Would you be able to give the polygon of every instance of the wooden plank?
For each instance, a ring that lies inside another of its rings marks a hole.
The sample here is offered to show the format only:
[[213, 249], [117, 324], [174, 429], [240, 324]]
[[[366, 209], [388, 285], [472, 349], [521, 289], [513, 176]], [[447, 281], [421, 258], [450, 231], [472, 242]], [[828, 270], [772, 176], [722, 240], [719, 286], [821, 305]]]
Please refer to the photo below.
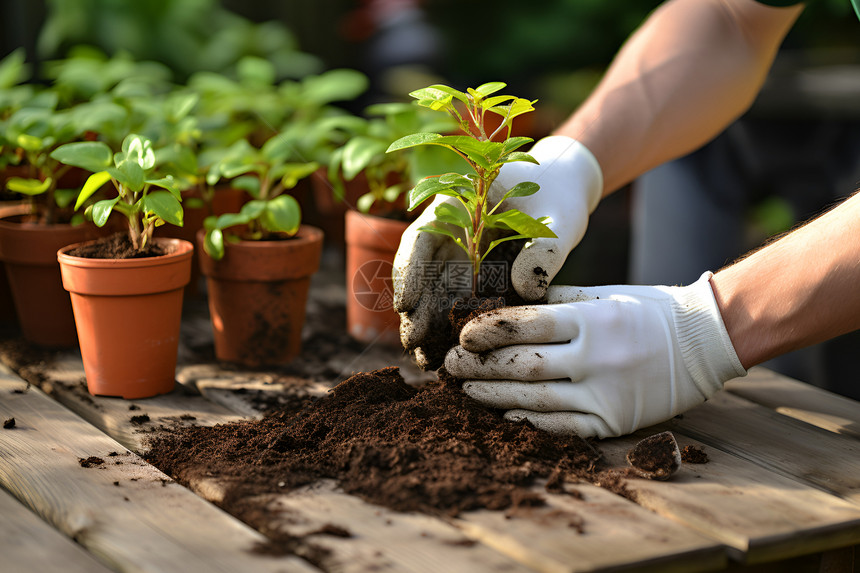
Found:
[[59, 355], [41, 370], [40, 375], [44, 378], [39, 385], [48, 394], [92, 424], [114, 438], [127, 448], [139, 453], [146, 451], [147, 435], [162, 425], [212, 425], [243, 418], [206, 399], [182, 384], [177, 384], [175, 390], [169, 394], [138, 400], [125, 400], [118, 398], [94, 396], [88, 393], [83, 366], [79, 353], [67, 352]]
[[2, 560], [2, 571], [25, 571], [45, 573], [55, 571], [62, 571], [66, 573], [108, 573], [110, 570], [83, 549], [46, 523], [4, 490], [0, 489], [0, 513], [3, 517], [0, 521], [0, 553]]
[[[35, 388], [30, 387], [5, 368], [0, 370], [0, 419], [16, 418], [15, 428], [0, 431], [0, 484], [59, 531], [78, 542], [108, 566], [119, 571], [185, 572], [191, 570], [222, 571], [316, 571], [297, 557], [269, 557], [253, 553], [254, 544], [265, 542], [265, 537], [176, 483], [118, 443]], [[84, 468], [79, 460], [96, 456], [105, 462]]]
[[[437, 518], [418, 513], [402, 513], [366, 503], [355, 497], [339, 492], [332, 482], [327, 481], [283, 495], [271, 496], [258, 500], [269, 508], [274, 519], [267, 527], [275, 531], [303, 537], [318, 546], [331, 552], [322, 564], [326, 570], [349, 572], [386, 570], [435, 573], [440, 571], [509, 572], [523, 572], [532, 570], [468, 537], [459, 529]], [[344, 537], [313, 533], [329, 528], [334, 525], [350, 537]]]
[[788, 477], [860, 504], [860, 441], [848, 435], [837, 434], [783, 415], [728, 392], [719, 392], [704, 404], [669, 422], [669, 427], [713, 447], [733, 454]]
[[[691, 446], [704, 449], [710, 460], [704, 464], [686, 464], [668, 481], [629, 479], [626, 486], [636, 494], [637, 503], [655, 512], [724, 542], [729, 548], [730, 558], [743, 563], [761, 563], [839, 548], [860, 542], [860, 507], [818, 489], [804, 485], [753, 463], [674, 432], [680, 447]], [[601, 441], [600, 446], [608, 462], [617, 468], [625, 466], [625, 453], [640, 440], [657, 432], [663, 428], [648, 428], [628, 437]], [[723, 419], [723, 425], [734, 425], [734, 419]]]
[[466, 534], [535, 569], [545, 573], [628, 570], [668, 572], [679, 571], [689, 572], [714, 570], [726, 566], [726, 552], [720, 543], [672, 521], [659, 516], [607, 490], [592, 485], [578, 484], [567, 487], [574, 495], [547, 495], [547, 507], [529, 508], [506, 514], [495, 511], [481, 511], [465, 514], [455, 522]]
[[729, 392], [788, 416], [833, 432], [845, 434], [860, 439], [860, 402], [781, 375], [765, 368], [752, 368], [747, 377], [729, 381], [725, 387]]

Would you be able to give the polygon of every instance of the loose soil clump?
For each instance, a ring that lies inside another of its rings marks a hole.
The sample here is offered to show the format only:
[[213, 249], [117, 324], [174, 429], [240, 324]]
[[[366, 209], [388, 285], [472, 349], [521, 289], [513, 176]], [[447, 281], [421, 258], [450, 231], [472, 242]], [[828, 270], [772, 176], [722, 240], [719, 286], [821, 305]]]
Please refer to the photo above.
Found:
[[296, 411], [278, 411], [259, 421], [246, 421], [210, 427], [176, 428], [153, 438], [147, 459], [181, 483], [190, 484], [201, 478], [217, 476], [232, 484], [223, 504], [227, 510], [250, 522], [254, 519], [239, 501], [263, 493], [280, 493], [324, 479], [335, 479], [345, 492], [396, 510], [455, 515], [464, 511], [483, 508], [496, 509], [543, 504], [543, 498], [531, 488], [538, 479], [548, 479], [559, 492], [564, 481], [595, 480], [601, 455], [583, 438], [551, 436], [527, 423], [503, 420], [501, 413], [484, 407], [464, 394], [456, 381], [441, 371], [440, 380], [417, 389], [404, 383], [396, 367], [357, 374], [333, 388], [330, 394]]
[[671, 432], [663, 432], [644, 439], [637, 443], [635, 447], [628, 452], [626, 457], [628, 462], [636, 473], [642, 477], [661, 480], [667, 479], [679, 469], [681, 462], [681, 455], [676, 440]]
[[691, 445], [686, 445], [681, 451], [682, 462], [690, 464], [701, 464], [708, 463], [709, 459], [707, 453], [702, 448]]

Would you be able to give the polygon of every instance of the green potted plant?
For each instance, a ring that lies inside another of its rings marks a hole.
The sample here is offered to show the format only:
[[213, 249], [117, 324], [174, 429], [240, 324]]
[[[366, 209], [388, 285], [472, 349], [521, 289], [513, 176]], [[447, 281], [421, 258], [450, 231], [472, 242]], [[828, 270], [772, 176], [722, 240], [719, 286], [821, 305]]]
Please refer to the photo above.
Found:
[[86, 206], [86, 214], [97, 226], [104, 227], [114, 212], [126, 221], [126, 232], [113, 235], [109, 238], [66, 246], [58, 251], [64, 288], [70, 292], [88, 387], [92, 394], [136, 399], [169, 392], [174, 388], [183, 292], [190, 276], [192, 243], [178, 239], [153, 237], [155, 228], [164, 224], [183, 225], [183, 215], [180, 191], [171, 175], [164, 177], [158, 172], [155, 152], [149, 138], [130, 133], [123, 141], [121, 150], [115, 153], [106, 143], [99, 141], [72, 142], [59, 147], [51, 153], [57, 161], [92, 172], [78, 195], [75, 207], [79, 209], [106, 184], [113, 188], [114, 194]]
[[322, 250], [323, 232], [315, 227], [301, 224], [301, 209], [295, 198], [287, 192], [320, 167], [316, 162], [296, 161], [291, 141], [276, 135], [258, 149], [243, 139], [234, 144], [212, 171], [209, 177], [234, 180], [234, 185], [246, 189], [252, 198], [237, 212], [208, 217], [198, 235], [201, 269], [207, 280], [209, 306], [214, 334], [217, 359], [252, 367], [286, 364], [301, 351], [301, 333], [304, 322], [310, 278], [318, 269]]
[[71, 205], [83, 181], [79, 172], [51, 157], [52, 151], [62, 144], [79, 138], [81, 134], [72, 109], [57, 110], [57, 94], [50, 90], [42, 90], [29, 101], [0, 121], [0, 154], [8, 166], [15, 166], [18, 171], [5, 179], [6, 192], [21, 199], [16, 205], [4, 208], [0, 214], [0, 259], [5, 267], [11, 295], [23, 337], [34, 344], [49, 347], [72, 347], [78, 344], [71, 305], [62, 285], [56, 255], [58, 249], [68, 244], [96, 238], [101, 234], [98, 229], [74, 214]]
[[412, 218], [406, 207], [405, 194], [422, 176], [467, 166], [452, 152], [436, 147], [410, 148], [390, 153], [385, 152], [392, 143], [402, 137], [415, 132], [432, 131], [450, 132], [456, 129], [456, 123], [448, 117], [411, 104], [398, 102], [371, 105], [366, 109], [363, 129], [336, 151], [329, 166], [329, 178], [342, 177], [347, 183], [358, 184], [363, 191], [345, 214], [347, 330], [353, 338], [362, 342], [399, 346], [399, 317], [393, 308], [391, 277], [393, 260], [402, 235]]

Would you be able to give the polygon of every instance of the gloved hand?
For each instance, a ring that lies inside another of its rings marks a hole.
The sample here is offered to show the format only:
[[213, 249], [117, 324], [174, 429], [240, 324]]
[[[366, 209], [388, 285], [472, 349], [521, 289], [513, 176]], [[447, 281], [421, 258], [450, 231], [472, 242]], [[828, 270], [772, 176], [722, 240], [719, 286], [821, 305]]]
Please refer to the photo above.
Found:
[[724, 325], [710, 285], [710, 273], [705, 273], [695, 284], [683, 287], [647, 286], [549, 287], [548, 305], [508, 307], [485, 313], [466, 324], [460, 335], [461, 346], [449, 350], [444, 366], [454, 376], [467, 379], [463, 387], [468, 395], [489, 406], [508, 410], [504, 417], [514, 420], [525, 418], [548, 432], [603, 438], [623, 435], [668, 419], [699, 404], [719, 390], [727, 380], [747, 374], [739, 360]]
[[[508, 199], [501, 209], [516, 208], [536, 218], [547, 216], [553, 220], [547, 224], [559, 238], [541, 238], [528, 241], [512, 265], [511, 278], [515, 290], [527, 301], [538, 301], [544, 297], [549, 283], [558, 272], [571, 250], [578, 244], [585, 232], [589, 215], [596, 207], [602, 194], [603, 182], [601, 169], [592, 153], [576, 140], [563, 136], [550, 136], [537, 142], [529, 152], [540, 164], [517, 162], [504, 165], [490, 190], [490, 203], [494, 204], [512, 187], [519, 182], [530, 181], [540, 184], [540, 190], [532, 196]], [[439, 196], [435, 199], [404, 233], [394, 261], [394, 307], [401, 317], [400, 335], [403, 346], [415, 352], [420, 366], [428, 365], [421, 348], [445, 321], [449, 307], [444, 304], [449, 290], [441, 265], [449, 261], [465, 259], [464, 253], [447, 237], [433, 233], [419, 232], [418, 228], [435, 222], [435, 208], [442, 202], [454, 203], [457, 199]]]

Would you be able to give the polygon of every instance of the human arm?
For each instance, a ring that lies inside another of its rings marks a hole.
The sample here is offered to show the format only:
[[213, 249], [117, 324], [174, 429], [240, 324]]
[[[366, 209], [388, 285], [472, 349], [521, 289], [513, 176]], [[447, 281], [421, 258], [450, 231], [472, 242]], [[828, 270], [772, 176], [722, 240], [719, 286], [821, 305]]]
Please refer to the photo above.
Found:
[[583, 104], [555, 133], [579, 140], [595, 155], [603, 171], [605, 196], [653, 167], [692, 151], [711, 139], [749, 108], [762, 85], [782, 40], [803, 9], [801, 5], [784, 8], [769, 7], [753, 0], [672, 0], [661, 5], [625, 43], [595, 90]]
[[[552, 137], [539, 141], [531, 151], [539, 166], [523, 162], [506, 165], [498, 176], [496, 197], [520, 181], [535, 181], [542, 189], [534, 196], [518, 199], [519, 203], [510, 205], [535, 217], [551, 216], [550, 226], [559, 238], [528, 241], [513, 263], [510, 281], [525, 301], [542, 300], [548, 286], [584, 234], [589, 217], [601, 197], [657, 164], [687, 152], [708, 140], [750, 105], [762, 82], [782, 38], [802, 8], [771, 8], [750, 0], [671, 0], [659, 8], [623, 47], [595, 92]], [[420, 350], [432, 333], [445, 328], [445, 313], [438, 309], [447, 292], [444, 284], [427, 278], [427, 269], [458, 254], [448, 239], [417, 231], [434, 220], [434, 204], [404, 235], [394, 263], [394, 305], [401, 317], [401, 339], [405, 348], [415, 351], [421, 365], [436, 367]]]
[[470, 396], [493, 407], [505, 409], [508, 419], [527, 419], [546, 431], [602, 437], [619, 436], [665, 420], [703, 402], [731, 378], [744, 375], [748, 368], [771, 358], [860, 328], [860, 195], [856, 194], [831, 211], [712, 276], [708, 272], [693, 285], [681, 287], [617, 286], [593, 287], [550, 287], [550, 305], [501, 308], [473, 319], [461, 331], [460, 346], [449, 351], [445, 365], [451, 374], [465, 379], [464, 388]]
[[860, 194], [855, 194], [840, 205], [776, 241], [718, 272], [712, 279], [713, 290], [727, 329], [742, 364], [747, 368], [782, 354], [820, 342], [860, 328]]

